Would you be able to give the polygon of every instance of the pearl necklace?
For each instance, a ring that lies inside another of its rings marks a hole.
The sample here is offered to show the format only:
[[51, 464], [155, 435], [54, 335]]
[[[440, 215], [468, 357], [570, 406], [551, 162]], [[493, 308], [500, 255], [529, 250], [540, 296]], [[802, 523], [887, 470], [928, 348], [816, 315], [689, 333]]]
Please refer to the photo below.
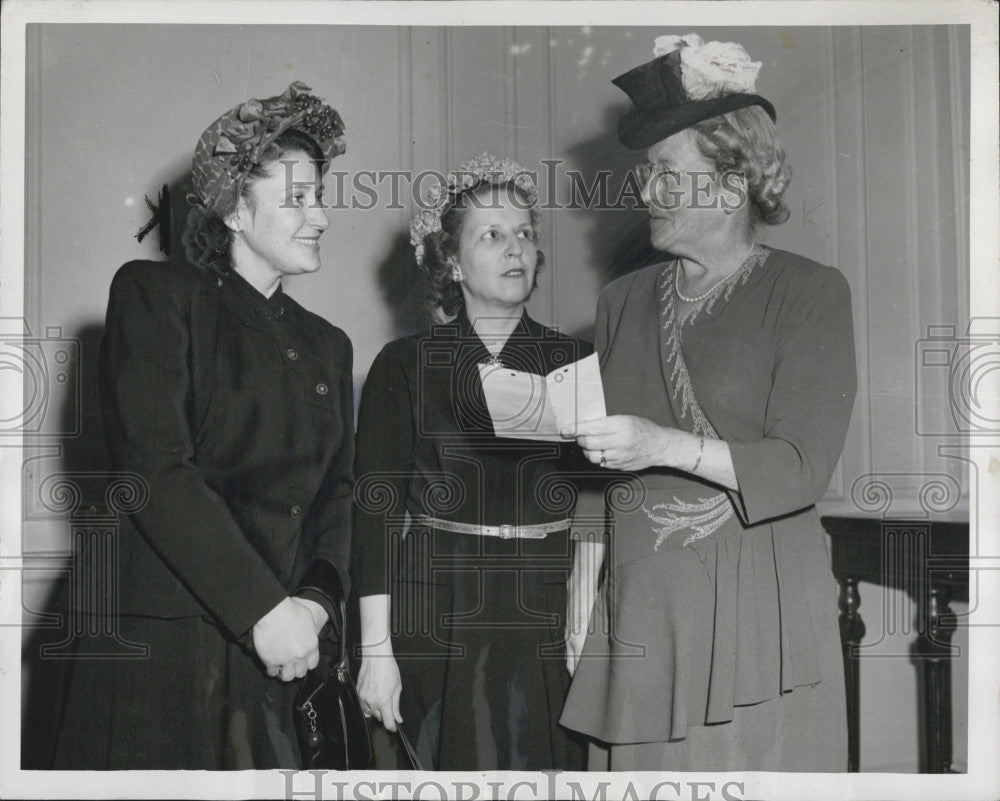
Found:
[[681, 270], [678, 268], [675, 273], [675, 292], [678, 298], [682, 301], [690, 303], [700, 302], [708, 297], [742, 268], [751, 254], [756, 244], [756, 240], [753, 240], [747, 252], [734, 269], [703, 293], [695, 297], [689, 297], [682, 294], [679, 288], [679, 277]]

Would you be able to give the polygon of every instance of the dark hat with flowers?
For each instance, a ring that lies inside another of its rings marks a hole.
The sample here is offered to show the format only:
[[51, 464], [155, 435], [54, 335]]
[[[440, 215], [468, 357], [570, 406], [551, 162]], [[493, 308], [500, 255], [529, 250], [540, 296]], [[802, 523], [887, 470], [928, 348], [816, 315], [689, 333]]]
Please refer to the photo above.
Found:
[[312, 94], [308, 86], [296, 80], [281, 95], [265, 99], [251, 99], [228, 111], [208, 127], [201, 136], [195, 148], [192, 167], [192, 181], [196, 196], [188, 198], [209, 212], [225, 216], [235, 208], [247, 176], [270, 144], [288, 129], [296, 129], [312, 137], [325, 155], [324, 169], [333, 157], [345, 152], [344, 124], [337, 111]]
[[627, 93], [632, 102], [628, 111], [618, 119], [618, 136], [621, 143], [633, 149], [643, 149], [698, 122], [747, 106], [760, 105], [774, 121], [777, 116], [771, 102], [754, 93], [756, 78], [762, 62], [752, 62], [743, 47], [737, 43], [705, 42], [696, 33], [683, 36], [660, 36], [654, 42], [654, 59], [615, 78], [613, 83]]

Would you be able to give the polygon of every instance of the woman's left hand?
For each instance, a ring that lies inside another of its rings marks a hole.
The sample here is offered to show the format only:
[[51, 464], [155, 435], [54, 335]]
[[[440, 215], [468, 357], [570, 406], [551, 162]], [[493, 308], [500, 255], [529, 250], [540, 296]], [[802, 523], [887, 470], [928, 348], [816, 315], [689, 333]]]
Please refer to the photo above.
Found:
[[626, 471], [637, 471], [656, 466], [667, 466], [666, 457], [673, 443], [674, 430], [662, 427], [645, 418], [632, 415], [615, 415], [579, 424], [575, 429], [563, 429], [562, 436], [574, 437], [590, 461], [603, 467]]

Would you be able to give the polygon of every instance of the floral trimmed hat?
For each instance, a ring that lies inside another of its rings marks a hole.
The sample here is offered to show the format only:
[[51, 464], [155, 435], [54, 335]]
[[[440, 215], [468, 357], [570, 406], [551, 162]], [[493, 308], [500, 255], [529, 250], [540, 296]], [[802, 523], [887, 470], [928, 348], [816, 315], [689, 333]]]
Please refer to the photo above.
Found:
[[459, 195], [483, 185], [501, 186], [511, 183], [522, 193], [528, 203], [533, 225], [538, 230], [538, 193], [534, 174], [512, 159], [502, 159], [485, 151], [480, 155], [466, 161], [455, 171], [448, 174], [444, 184], [432, 185], [427, 194], [426, 205], [410, 222], [410, 243], [414, 247], [417, 266], [423, 267], [426, 236], [442, 231], [441, 218], [452, 206]]
[[755, 84], [762, 62], [753, 62], [743, 47], [737, 43], [705, 42], [696, 33], [683, 36], [660, 36], [654, 42], [654, 59], [615, 78], [613, 83], [627, 93], [632, 102], [631, 107], [618, 121], [618, 139], [631, 149], [643, 149], [698, 122], [744, 107], [759, 104], [774, 121], [777, 115], [771, 103], [755, 93]]
[[192, 182], [196, 194], [188, 199], [208, 211], [221, 215], [228, 214], [235, 208], [246, 178], [267, 147], [282, 133], [294, 128], [314, 138], [325, 156], [324, 170], [332, 158], [345, 152], [344, 125], [338, 112], [310, 93], [310, 87], [296, 80], [281, 95], [265, 99], [250, 99], [222, 115], [203, 132], [195, 148], [192, 167]]

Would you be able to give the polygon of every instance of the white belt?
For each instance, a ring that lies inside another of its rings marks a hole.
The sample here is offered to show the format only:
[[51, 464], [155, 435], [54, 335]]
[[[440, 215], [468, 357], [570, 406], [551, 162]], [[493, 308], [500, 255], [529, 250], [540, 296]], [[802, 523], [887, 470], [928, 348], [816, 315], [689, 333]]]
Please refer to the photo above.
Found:
[[541, 524], [519, 525], [500, 525], [496, 526], [478, 525], [451, 521], [420, 514], [417, 518], [418, 524], [449, 532], [482, 536], [498, 537], [502, 539], [544, 539], [547, 534], [568, 529], [571, 525], [573, 519], [568, 519]]

